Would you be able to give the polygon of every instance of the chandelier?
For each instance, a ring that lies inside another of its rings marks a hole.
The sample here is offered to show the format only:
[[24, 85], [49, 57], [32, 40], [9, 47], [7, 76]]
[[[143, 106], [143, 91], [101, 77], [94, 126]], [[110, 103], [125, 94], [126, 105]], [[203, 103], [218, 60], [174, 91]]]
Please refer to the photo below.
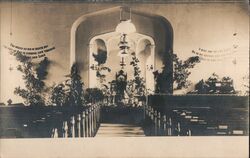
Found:
[[134, 24], [132, 23], [131, 16], [131, 8], [130, 11], [130, 18], [125, 20], [123, 19], [122, 18], [122, 11], [121, 9], [120, 16], [120, 22], [116, 27], [115, 31], [120, 34], [120, 40], [118, 45], [120, 50], [117, 55], [121, 57], [120, 65], [122, 69], [126, 66], [125, 59], [125, 57], [127, 57], [129, 53], [130, 45], [129, 47], [128, 36], [129, 34], [134, 33], [136, 32], [136, 28]]

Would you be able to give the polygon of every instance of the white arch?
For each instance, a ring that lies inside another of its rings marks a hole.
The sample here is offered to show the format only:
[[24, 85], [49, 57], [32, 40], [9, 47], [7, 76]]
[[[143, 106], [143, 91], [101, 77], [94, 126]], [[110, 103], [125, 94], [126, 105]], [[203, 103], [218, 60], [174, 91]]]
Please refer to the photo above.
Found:
[[[98, 11], [97, 11], [83, 15], [76, 19], [76, 20], [72, 25], [70, 35], [70, 68], [72, 65], [76, 60], [76, 34], [77, 30], [82, 23], [89, 18], [94, 16], [98, 16], [109, 13], [116, 12], [116, 11], [119, 12], [124, 7], [118, 6], [116, 7], [110, 8]], [[135, 42], [135, 51], [138, 52], [138, 45], [141, 41], [146, 40], [150, 41], [151, 47], [151, 54], [153, 54], [151, 58], [152, 58], [153, 64], [153, 69], [155, 69], [155, 43], [152, 37], [141, 34], [141, 38], [139, 37], [140, 38], [135, 40], [138, 42]], [[151, 18], [154, 17], [155, 17], [159, 15], [144, 14], [144, 12], [143, 12], [142, 16], [144, 15]], [[140, 12], [134, 11], [133, 14], [142, 13]], [[105, 43], [107, 47], [107, 52], [109, 52], [108, 49], [108, 45], [109, 44]], [[170, 27], [172, 28], [171, 25]], [[160, 15], [159, 17], [161, 17]]]
[[111, 12], [118, 11], [123, 8], [120, 6], [116, 7], [115, 7], [102, 10], [91, 13], [86, 14], [79, 17], [73, 24], [71, 28], [70, 43], [70, 67], [72, 66], [76, 59], [76, 46], [75, 48], [76, 40], [76, 31], [80, 24], [86, 20], [88, 18], [92, 16], [102, 15], [103, 14]]

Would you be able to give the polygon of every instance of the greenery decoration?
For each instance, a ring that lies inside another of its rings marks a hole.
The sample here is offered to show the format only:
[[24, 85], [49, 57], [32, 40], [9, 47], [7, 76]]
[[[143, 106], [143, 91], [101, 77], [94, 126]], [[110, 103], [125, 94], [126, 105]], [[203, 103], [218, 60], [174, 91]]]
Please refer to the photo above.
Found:
[[66, 88], [65, 84], [61, 83], [57, 85], [56, 85], [52, 88], [51, 97], [51, 102], [56, 105], [59, 106], [63, 106], [67, 103], [68, 99], [68, 95], [69, 95], [66, 89], [65, 91], [65, 87]]
[[95, 54], [95, 53], [92, 54], [94, 58], [94, 60], [98, 63], [95, 65], [93, 65], [90, 67], [92, 70], [96, 70], [96, 76], [98, 79], [102, 87], [103, 85], [106, 81], [106, 72], [111, 72], [111, 69], [108, 67], [104, 66], [105, 62], [106, 64], [107, 56], [107, 52], [103, 50], [100, 50], [99, 48], [98, 53]]
[[176, 84], [176, 87], [174, 87], [174, 90], [178, 90], [183, 88], [187, 88], [190, 84], [190, 81], [188, 79], [189, 75], [191, 74], [190, 69], [194, 68], [195, 65], [200, 62], [200, 60], [198, 56], [189, 57], [187, 60], [183, 61], [178, 58], [176, 54], [173, 54], [173, 62], [174, 66], [173, 81], [175, 86]]
[[97, 88], [87, 88], [85, 92], [84, 97], [87, 103], [94, 103], [100, 101], [102, 101], [104, 99], [104, 95], [101, 89]]
[[132, 62], [131, 60], [130, 65], [132, 65], [134, 69], [134, 79], [131, 81], [134, 83], [134, 87], [136, 95], [140, 95], [141, 96], [145, 95], [146, 91], [145, 83], [145, 79], [142, 77], [141, 76], [141, 71], [139, 66], [139, 62], [140, 62], [138, 58], [137, 59], [136, 55], [135, 52], [131, 53], [132, 57]]
[[214, 72], [208, 79], [204, 81], [203, 79], [196, 84], [195, 86], [195, 90], [193, 92], [189, 92], [189, 93], [202, 94], [236, 94], [236, 92], [233, 85], [233, 81], [230, 77], [226, 76], [225, 76], [221, 78], [216, 74]]
[[69, 105], [74, 106], [79, 106], [83, 105], [84, 101], [84, 96], [83, 88], [84, 84], [81, 80], [81, 76], [79, 74], [78, 68], [76, 63], [74, 63], [71, 68], [70, 79], [65, 83], [68, 83], [67, 86], [69, 86], [69, 95], [68, 97]]
[[31, 61], [31, 58], [28, 57], [19, 52], [10, 52], [11, 54], [15, 56], [17, 61], [20, 63], [17, 67], [17, 70], [21, 72], [23, 74], [22, 77], [24, 81], [25, 87], [26, 88], [21, 88], [20, 86], [15, 88], [14, 94], [21, 96], [24, 100], [25, 104], [33, 106], [41, 105], [45, 105], [45, 98], [43, 97], [47, 94], [45, 94], [48, 90], [45, 84], [44, 80], [45, 80], [48, 73], [47, 70], [49, 68], [50, 62], [47, 57], [44, 57], [40, 62], [36, 63]]

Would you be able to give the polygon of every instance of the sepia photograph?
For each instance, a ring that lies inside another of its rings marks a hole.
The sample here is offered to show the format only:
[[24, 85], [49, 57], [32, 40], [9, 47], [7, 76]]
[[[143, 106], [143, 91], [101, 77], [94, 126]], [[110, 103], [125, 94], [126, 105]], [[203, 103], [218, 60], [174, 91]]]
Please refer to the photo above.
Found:
[[[61, 146], [59, 140], [69, 144], [73, 142], [84, 143], [94, 141], [103, 142], [110, 141], [119, 146], [115, 140], [139, 142], [147, 146], [156, 139], [169, 145], [173, 139], [183, 143], [201, 138], [199, 143], [203, 143], [210, 139], [215, 139], [217, 146], [224, 147], [218, 139], [244, 140], [242, 144], [234, 148], [233, 144], [229, 144], [231, 150], [230, 157], [248, 157], [249, 119], [249, 2], [238, 0], [227, 0], [223, 1], [209, 0], [166, 0], [146, 1], [80, 0], [76, 1], [66, 0], [2, 0], [0, 4], [0, 42], [1, 46], [0, 55], [0, 149], [0, 156], [6, 157], [8, 142], [19, 144], [23, 141], [51, 142], [57, 141], [57, 146]], [[132, 155], [123, 157], [203, 157], [205, 155], [182, 155], [171, 152], [173, 156], [162, 153], [154, 155]], [[214, 157], [228, 157], [226, 150], [218, 148], [220, 154]], [[164, 150], [164, 145], [155, 146], [156, 150]], [[99, 155], [99, 157], [118, 157], [113, 155]], [[213, 157], [209, 153], [204, 157]], [[146, 139], [146, 144], [140, 141]], [[15, 152], [9, 157], [15, 157]], [[176, 151], [183, 149], [176, 147]]]

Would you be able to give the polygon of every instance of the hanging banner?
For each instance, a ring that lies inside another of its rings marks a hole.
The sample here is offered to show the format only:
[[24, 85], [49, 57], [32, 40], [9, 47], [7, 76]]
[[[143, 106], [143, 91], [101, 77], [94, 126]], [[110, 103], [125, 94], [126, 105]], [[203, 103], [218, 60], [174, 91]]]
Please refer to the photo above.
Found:
[[200, 57], [201, 60], [210, 61], [220, 61], [232, 58], [233, 56], [237, 51], [238, 45], [233, 45], [233, 47], [231, 48], [222, 49], [218, 50], [212, 50], [201, 48], [200, 48], [197, 50], [192, 50], [192, 53]]
[[22, 53], [24, 55], [33, 59], [41, 58], [46, 56], [46, 52], [47, 53], [55, 49], [55, 47], [50, 47], [47, 45], [42, 46], [38, 47], [23, 47], [15, 45], [12, 43], [10, 43], [10, 46], [6, 46], [5, 44], [4, 48], [8, 49], [8, 50], [13, 52], [16, 53]]

